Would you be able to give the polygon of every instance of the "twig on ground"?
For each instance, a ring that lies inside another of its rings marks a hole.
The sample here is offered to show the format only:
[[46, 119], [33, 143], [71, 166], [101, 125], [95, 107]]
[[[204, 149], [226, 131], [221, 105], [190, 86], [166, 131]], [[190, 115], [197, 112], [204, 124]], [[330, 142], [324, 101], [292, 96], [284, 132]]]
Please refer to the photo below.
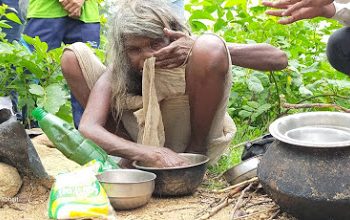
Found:
[[[211, 208], [207, 213], [198, 218], [200, 220], [204, 220], [210, 218], [222, 209], [226, 207], [235, 201], [234, 196], [239, 193], [242, 189], [242, 187], [237, 186], [239, 187], [237, 187], [231, 191], [230, 191], [228, 195], [224, 197], [218, 202], [214, 202], [208, 206]], [[216, 206], [213, 205], [216, 204]]]
[[257, 202], [258, 203], [253, 203], [249, 205], [248, 204], [245, 208], [247, 209], [251, 207], [261, 205], [267, 203], [273, 202], [273, 200], [271, 199], [266, 199], [268, 200]]
[[231, 218], [230, 218], [231, 220], [235, 218], [235, 212], [242, 206], [243, 198], [244, 197], [246, 192], [252, 187], [253, 183], [250, 183], [241, 193], [241, 194], [237, 200], [237, 201], [232, 211]]
[[205, 220], [211, 217], [217, 213], [219, 211], [235, 201], [235, 199], [230, 199], [227, 197], [226, 197], [223, 202], [218, 205], [215, 207], [214, 207], [205, 214], [201, 216], [201, 217], [197, 219], [200, 220]]
[[[266, 212], [266, 210], [263, 210], [259, 211], [248, 214], [240, 216], [233, 218], [236, 220], [245, 218], [253, 216], [257, 214], [260, 214]], [[274, 211], [278, 208], [273, 208], [275, 209], [267, 210], [270, 211]], [[276, 213], [275, 211], [274, 215]]]
[[258, 181], [258, 177], [254, 177], [250, 179], [234, 185], [227, 187], [223, 189], [218, 190], [214, 190], [211, 192], [218, 193], [223, 193], [238, 187], [244, 186], [250, 183], [252, 183]]
[[189, 209], [193, 209], [197, 207], [195, 206], [188, 206], [186, 207], [176, 208], [172, 209], [162, 210], [156, 211], [159, 213], [163, 213], [167, 212], [165, 213], [171, 212], [184, 210]]
[[268, 220], [272, 220], [277, 217], [280, 213], [281, 212], [279, 208], [275, 213], [272, 214]]

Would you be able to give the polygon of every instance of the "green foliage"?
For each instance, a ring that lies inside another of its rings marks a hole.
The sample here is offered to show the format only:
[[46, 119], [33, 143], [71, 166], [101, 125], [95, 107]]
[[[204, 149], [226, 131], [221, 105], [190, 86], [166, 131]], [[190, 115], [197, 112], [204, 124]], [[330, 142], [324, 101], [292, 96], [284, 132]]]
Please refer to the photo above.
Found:
[[[55, 114], [59, 114], [63, 109], [67, 113], [61, 114], [67, 121], [72, 121], [70, 114], [69, 95], [64, 79], [61, 73], [60, 62], [60, 57], [62, 53], [62, 48], [48, 51], [48, 45], [40, 41], [39, 37], [33, 38], [24, 35], [24, 40], [29, 44], [33, 45], [35, 52], [30, 52], [26, 47], [17, 42], [10, 43], [5, 38], [5, 34], [0, 34], [0, 64], [1, 68], [0, 83], [0, 96], [5, 96], [9, 95], [11, 91], [15, 91], [18, 95], [19, 107], [21, 110], [25, 105], [27, 110], [25, 114], [27, 124], [32, 115], [30, 113], [35, 105], [42, 107], [49, 112]], [[5, 14], [5, 6], [0, 6], [0, 12], [7, 18], [16, 22], [19, 21], [18, 17], [12, 13]], [[6, 24], [5, 20], [1, 20], [2, 24]]]
[[[349, 98], [350, 94], [349, 77], [334, 70], [327, 61], [325, 54], [326, 44], [325, 39], [336, 29], [340, 27], [336, 21], [319, 19], [300, 21], [287, 26], [277, 24], [277, 18], [265, 15], [266, 8], [257, 3], [253, 4], [245, 0], [189, 0], [185, 7], [190, 15], [188, 23], [195, 34], [201, 34], [208, 31], [216, 33], [224, 38], [227, 42], [244, 43], [268, 43], [281, 49], [289, 56], [289, 66], [285, 70], [276, 72], [261, 72], [237, 67], [233, 67], [233, 83], [228, 111], [236, 123], [238, 130], [233, 144], [253, 139], [267, 132], [269, 124], [278, 117], [284, 114], [296, 112], [295, 110], [282, 109], [280, 97], [284, 97], [288, 103], [334, 103], [349, 108], [350, 104]], [[231, 150], [219, 163], [219, 167], [211, 168], [217, 172], [222, 171], [238, 162], [236, 150]], [[334, 109], [304, 109], [299, 111], [329, 110], [334, 111]]]

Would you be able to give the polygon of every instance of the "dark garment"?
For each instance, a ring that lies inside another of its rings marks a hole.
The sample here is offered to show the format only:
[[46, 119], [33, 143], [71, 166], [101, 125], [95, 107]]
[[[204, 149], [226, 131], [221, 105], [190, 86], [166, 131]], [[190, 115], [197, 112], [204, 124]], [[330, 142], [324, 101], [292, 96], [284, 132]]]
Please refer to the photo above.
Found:
[[327, 56], [330, 63], [335, 69], [339, 71], [347, 74], [350, 75], [350, 27], [344, 27], [334, 32], [331, 36], [328, 41], [327, 48]]
[[[3, 28], [2, 31], [5, 32], [6, 36], [5, 38], [9, 41], [11, 42], [15, 40], [18, 41], [20, 40], [22, 29], [22, 25], [15, 22], [9, 20], [5, 18], [0, 18], [8, 21], [6, 23], [12, 27], [13, 28]], [[19, 1], [17, 0], [0, 0], [0, 5], [5, 4], [9, 6], [9, 8], [6, 12], [6, 13], [10, 13], [12, 12], [16, 14], [20, 19], [22, 22], [23, 24], [24, 20], [20, 11], [19, 5]]]
[[[81, 42], [90, 43], [91, 46], [97, 48], [100, 43], [100, 23], [85, 23], [79, 20], [68, 17], [64, 17], [60, 18], [33, 18], [29, 19], [23, 33], [32, 37], [39, 36], [40, 40], [48, 44], [49, 50], [54, 49], [60, 47], [62, 43], [71, 44], [77, 42]], [[71, 101], [74, 124], [77, 129], [84, 110], [83, 108], [71, 93]]]
[[98, 47], [100, 42], [100, 23], [85, 23], [79, 20], [68, 17], [63, 17], [61, 18], [33, 18], [29, 19], [23, 33], [32, 37], [38, 36], [42, 41], [47, 43], [49, 47], [49, 50], [54, 49], [60, 47], [62, 43], [71, 44], [77, 42], [85, 42], [90, 43], [92, 47]]

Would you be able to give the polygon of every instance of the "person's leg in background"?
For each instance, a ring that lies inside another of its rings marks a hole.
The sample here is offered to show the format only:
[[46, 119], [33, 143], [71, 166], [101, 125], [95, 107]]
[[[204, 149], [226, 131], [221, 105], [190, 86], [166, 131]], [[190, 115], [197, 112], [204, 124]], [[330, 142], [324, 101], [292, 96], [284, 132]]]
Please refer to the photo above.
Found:
[[330, 37], [328, 41], [327, 48], [327, 56], [330, 63], [335, 69], [346, 74], [350, 76], [350, 27], [344, 27], [334, 32]]
[[[31, 37], [35, 37], [38, 36], [42, 42], [46, 42], [48, 45], [48, 50], [54, 49], [60, 47], [62, 42], [63, 42], [64, 32], [65, 18], [30, 18], [24, 28], [23, 34], [25, 34]], [[30, 46], [30, 49], [33, 50], [33, 46]]]
[[[85, 23], [79, 20], [67, 18], [65, 27], [66, 31], [65, 38], [64, 36], [63, 42], [66, 44], [71, 44], [76, 42], [80, 42], [89, 43], [92, 48], [98, 48], [100, 43], [100, 23]], [[75, 127], [78, 128], [84, 109], [71, 92], [71, 102], [73, 118]]]

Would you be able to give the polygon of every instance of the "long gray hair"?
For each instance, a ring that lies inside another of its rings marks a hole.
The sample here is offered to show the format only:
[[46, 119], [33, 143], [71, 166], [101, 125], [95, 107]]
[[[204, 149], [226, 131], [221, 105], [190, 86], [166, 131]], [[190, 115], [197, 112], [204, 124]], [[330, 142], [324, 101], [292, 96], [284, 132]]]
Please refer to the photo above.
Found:
[[188, 33], [188, 31], [181, 19], [174, 15], [168, 4], [164, 1], [160, 0], [117, 0], [115, 4], [115, 9], [110, 25], [109, 43], [107, 56], [107, 60], [112, 70], [112, 99], [111, 101], [113, 114], [116, 120], [120, 120], [123, 109], [125, 97], [127, 93], [133, 93], [131, 86], [133, 88], [132, 82], [135, 81], [130, 70], [131, 70], [125, 50], [124, 43], [125, 36], [133, 36], [155, 38], [163, 38], [164, 34], [163, 29], [166, 28], [177, 31], [180, 31]]

